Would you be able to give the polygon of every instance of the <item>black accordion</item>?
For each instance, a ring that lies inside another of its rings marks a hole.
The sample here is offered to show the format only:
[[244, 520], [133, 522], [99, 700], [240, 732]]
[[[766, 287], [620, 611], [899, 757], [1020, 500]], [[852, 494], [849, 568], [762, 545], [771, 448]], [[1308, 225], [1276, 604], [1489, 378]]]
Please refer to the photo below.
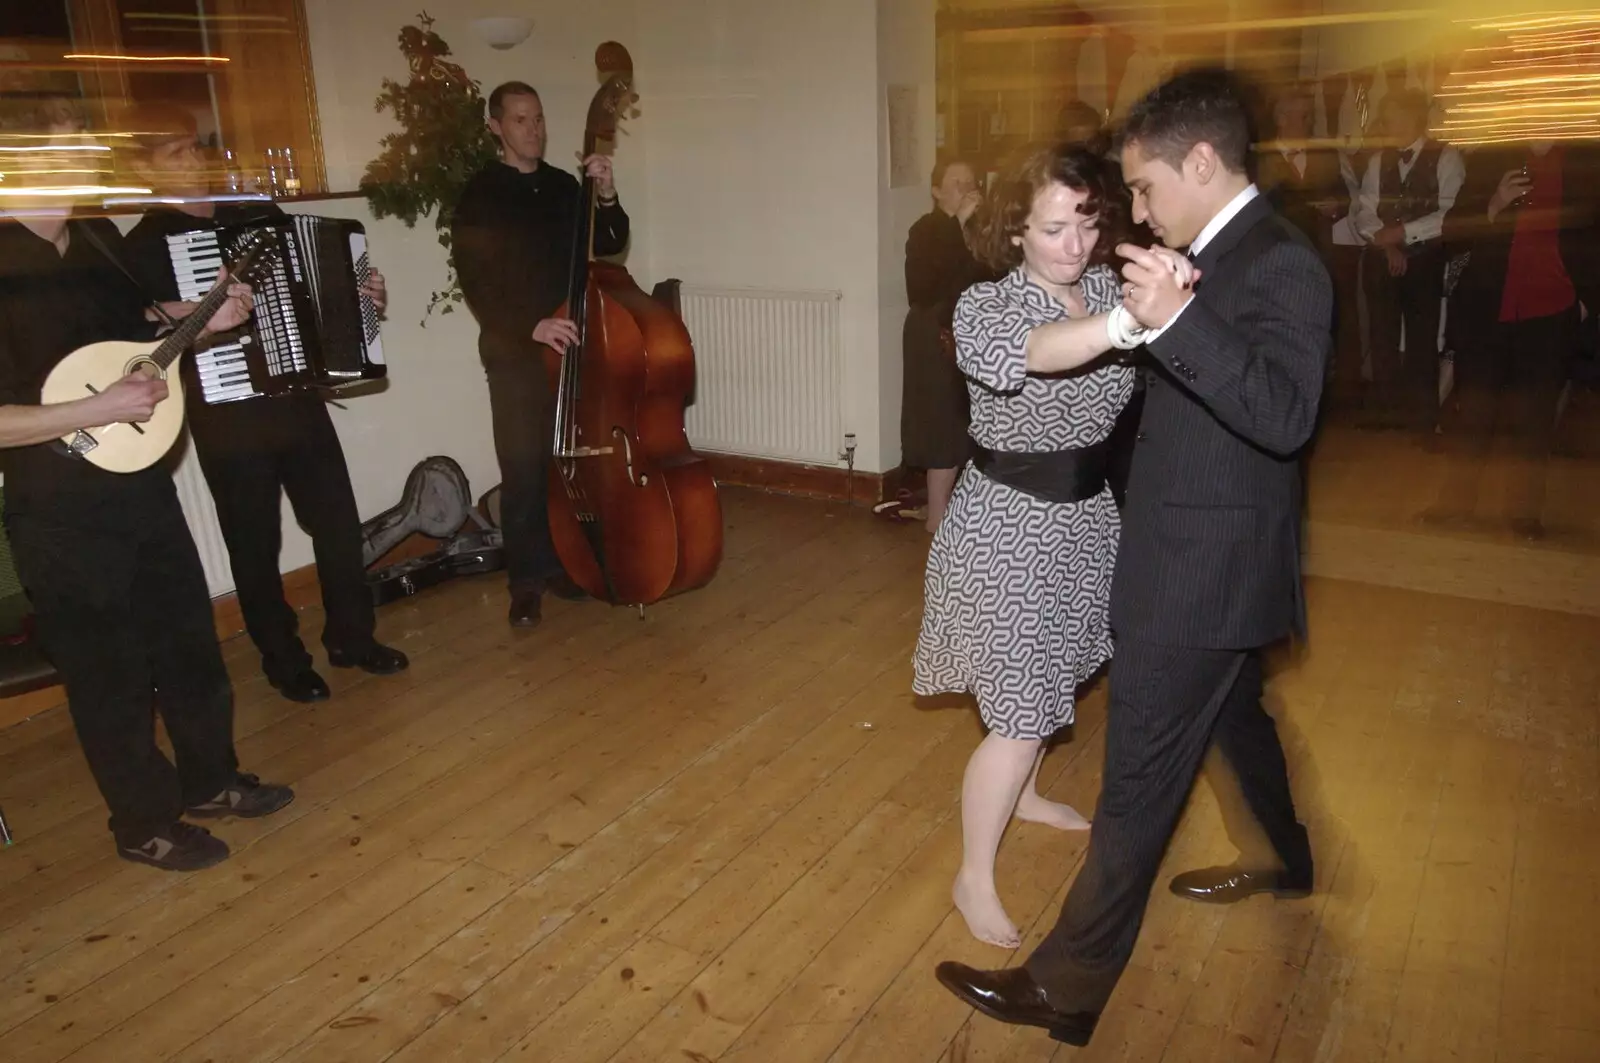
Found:
[[214, 284], [222, 266], [246, 234], [267, 229], [271, 234], [267, 247], [274, 252], [269, 272], [255, 284], [252, 319], [228, 341], [196, 354], [194, 364], [204, 403], [219, 404], [300, 390], [341, 388], [386, 376], [377, 308], [361, 289], [370, 273], [365, 232], [361, 223], [344, 219], [292, 215], [166, 237], [181, 300], [201, 300]]

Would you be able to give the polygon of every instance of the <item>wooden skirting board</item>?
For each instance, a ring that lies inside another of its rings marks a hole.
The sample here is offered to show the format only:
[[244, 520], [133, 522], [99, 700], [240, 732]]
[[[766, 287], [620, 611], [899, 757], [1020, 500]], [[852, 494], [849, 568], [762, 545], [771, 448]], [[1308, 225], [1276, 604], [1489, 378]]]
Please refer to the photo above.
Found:
[[753, 488], [777, 493], [847, 502], [859, 505], [871, 506], [892, 497], [909, 478], [903, 466], [884, 473], [853, 471], [842, 467], [801, 464], [770, 459], [721, 454], [705, 454], [719, 484]]
[[[0, 728], [4, 728], [65, 704], [65, 689], [59, 684], [0, 701]], [[320, 602], [320, 591], [315, 564], [293, 569], [282, 577], [286, 601], [296, 612]], [[246, 633], [236, 594], [229, 593], [213, 600], [214, 621], [219, 641], [226, 641]], [[438, 546], [437, 541], [420, 534], [413, 534], [380, 559], [379, 565], [392, 564], [427, 553]]]

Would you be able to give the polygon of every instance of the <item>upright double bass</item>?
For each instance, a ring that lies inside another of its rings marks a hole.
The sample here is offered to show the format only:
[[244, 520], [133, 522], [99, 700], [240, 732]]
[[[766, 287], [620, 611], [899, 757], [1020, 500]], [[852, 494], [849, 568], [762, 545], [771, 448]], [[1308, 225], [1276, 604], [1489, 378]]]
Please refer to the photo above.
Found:
[[[675, 593], [703, 586], [715, 575], [723, 550], [723, 523], [716, 483], [707, 463], [692, 452], [684, 428], [684, 413], [695, 384], [694, 351], [687, 329], [676, 311], [646, 294], [622, 266], [594, 259], [593, 244], [597, 187], [585, 171], [573, 248], [566, 313], [577, 327], [578, 340], [560, 355], [550, 354], [547, 364], [556, 384], [555, 436], [549, 487], [549, 521], [556, 550], [569, 576], [593, 597], [618, 605], [645, 606]], [[598, 48], [596, 61], [603, 83], [590, 104], [584, 135], [585, 159], [603, 142], [614, 142], [618, 122], [636, 100], [631, 57], [622, 45], [610, 41]]]

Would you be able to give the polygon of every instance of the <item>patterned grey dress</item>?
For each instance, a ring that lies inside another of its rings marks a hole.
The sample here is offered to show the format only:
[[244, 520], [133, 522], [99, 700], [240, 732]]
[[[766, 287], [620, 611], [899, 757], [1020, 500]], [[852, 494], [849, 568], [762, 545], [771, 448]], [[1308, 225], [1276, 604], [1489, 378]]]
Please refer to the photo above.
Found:
[[[920, 695], [972, 691], [985, 724], [993, 732], [1014, 739], [1044, 739], [1074, 719], [1075, 691], [1110, 657], [1109, 594], [1120, 525], [1110, 488], [1088, 501], [1066, 504], [1045, 502], [989, 479], [969, 463], [963, 470], [946, 518], [934, 537], [926, 570], [924, 618], [914, 659], [914, 691]], [[1105, 440], [1132, 394], [1134, 369], [1106, 364], [1089, 372], [1045, 377], [1025, 372], [1025, 342], [1033, 327], [1067, 318], [1066, 309], [1019, 268], [997, 282], [974, 285], [959, 301], [954, 322], [958, 361], [966, 376], [971, 403], [970, 435], [982, 446], [995, 451], [1041, 452], [1086, 446]], [[1088, 270], [1082, 282], [1085, 301], [1092, 314], [1110, 310], [1120, 299], [1120, 284], [1110, 267]]]

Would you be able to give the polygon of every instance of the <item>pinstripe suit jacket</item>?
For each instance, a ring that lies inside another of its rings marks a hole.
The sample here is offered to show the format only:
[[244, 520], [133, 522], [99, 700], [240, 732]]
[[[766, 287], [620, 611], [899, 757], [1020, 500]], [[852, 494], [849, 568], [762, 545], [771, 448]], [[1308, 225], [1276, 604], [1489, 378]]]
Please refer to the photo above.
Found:
[[1302, 485], [1300, 454], [1312, 435], [1332, 341], [1333, 294], [1328, 272], [1303, 235], [1258, 196], [1205, 246], [1196, 263], [1203, 274], [1194, 297], [1171, 327], [1148, 345], [1147, 397], [1133, 458], [1111, 601], [1113, 628], [1118, 637], [1175, 646], [1235, 650], [1261, 647], [1291, 633], [1304, 635], [1305, 613], [1300, 563]]

